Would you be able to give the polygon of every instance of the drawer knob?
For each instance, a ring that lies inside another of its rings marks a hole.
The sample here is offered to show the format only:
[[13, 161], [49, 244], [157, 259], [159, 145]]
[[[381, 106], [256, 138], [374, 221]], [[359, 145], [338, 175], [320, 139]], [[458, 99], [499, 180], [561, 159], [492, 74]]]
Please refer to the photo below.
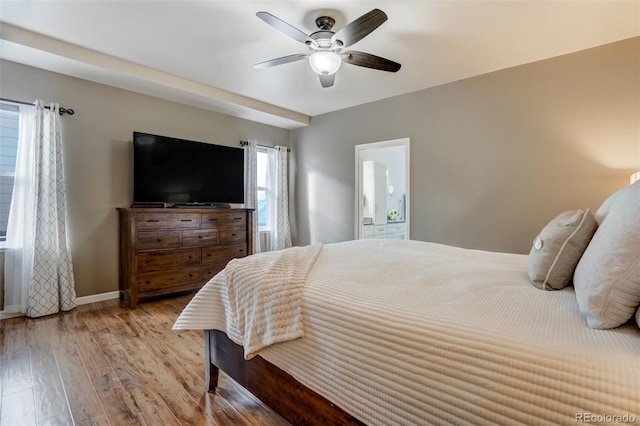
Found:
[[218, 221], [218, 218], [209, 218], [209, 221]]
[[146, 259], [145, 262], [146, 263], [148, 264], [151, 263], [151, 259]]
[[181, 222], [190, 222], [193, 220], [191, 219], [181, 219]]
[[235, 221], [242, 220], [242, 217], [234, 217], [233, 220]]
[[207, 256], [210, 257], [212, 256], [212, 253], [207, 253]]
[[193, 273], [189, 273], [189, 277], [193, 277]]
[[238, 235], [235, 233], [230, 234], [235, 237], [236, 236]]
[[149, 219], [145, 222], [151, 223], [155, 223], [160, 222], [160, 220], [156, 219]]
[[150, 284], [152, 282], [150, 280], [146, 280], [146, 284]]
[[243, 252], [245, 250], [243, 249], [239, 249], [239, 252]]
[[161, 242], [163, 240], [161, 238], [157, 238], [157, 242]]
[[194, 257], [191, 255], [189, 255], [189, 259], [192, 259]]
[[204, 237], [200, 235], [199, 234], [198, 239], [202, 239]]

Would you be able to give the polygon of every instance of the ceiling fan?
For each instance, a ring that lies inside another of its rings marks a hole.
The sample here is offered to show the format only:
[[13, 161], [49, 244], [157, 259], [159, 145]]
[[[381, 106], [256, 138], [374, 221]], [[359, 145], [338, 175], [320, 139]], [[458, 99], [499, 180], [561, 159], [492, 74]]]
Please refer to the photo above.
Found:
[[390, 72], [397, 72], [402, 65], [391, 60], [363, 52], [343, 49], [358, 42], [377, 28], [388, 19], [387, 15], [379, 9], [373, 9], [335, 32], [332, 30], [335, 23], [334, 19], [328, 16], [321, 16], [314, 20], [319, 30], [309, 35], [267, 12], [258, 12], [256, 16], [280, 31], [308, 47], [309, 52], [290, 55], [255, 64], [254, 68], [260, 69], [292, 62], [307, 58], [311, 67], [319, 76], [322, 87], [325, 88], [333, 86], [335, 79], [335, 75], [343, 61], [348, 64]]

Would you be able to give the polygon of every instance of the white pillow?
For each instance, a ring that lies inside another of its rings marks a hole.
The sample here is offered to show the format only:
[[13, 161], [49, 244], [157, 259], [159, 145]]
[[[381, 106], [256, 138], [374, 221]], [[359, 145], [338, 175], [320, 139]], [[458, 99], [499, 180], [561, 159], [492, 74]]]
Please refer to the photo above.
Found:
[[571, 281], [577, 264], [598, 226], [597, 222], [590, 210], [571, 210], [562, 213], [556, 217], [545, 226], [534, 240], [528, 259], [528, 274], [533, 285], [544, 290], [558, 290], [567, 286]]
[[601, 329], [614, 328], [628, 321], [633, 315], [640, 302], [640, 181], [613, 194], [606, 200], [596, 214], [601, 223], [577, 265], [573, 279], [578, 304], [582, 313], [586, 315], [587, 324], [591, 328]]

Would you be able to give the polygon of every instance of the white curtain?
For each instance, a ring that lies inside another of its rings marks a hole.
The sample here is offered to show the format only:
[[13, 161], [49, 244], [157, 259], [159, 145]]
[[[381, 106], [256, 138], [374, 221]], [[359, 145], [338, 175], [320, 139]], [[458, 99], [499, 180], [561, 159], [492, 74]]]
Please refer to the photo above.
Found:
[[20, 126], [15, 181], [7, 229], [7, 251], [5, 255], [5, 312], [21, 312], [30, 317], [38, 317], [75, 308], [75, 288], [67, 226], [66, 197], [63, 168], [59, 106], [53, 103], [46, 110], [42, 101], [36, 101], [35, 107], [20, 107]]
[[274, 165], [274, 180], [275, 210], [273, 243], [272, 247], [277, 250], [286, 248], [292, 246], [289, 219], [288, 177], [288, 151], [287, 147], [277, 146], [271, 152], [275, 158], [270, 163]]
[[245, 141], [244, 151], [245, 149], [245, 207], [256, 209], [252, 216], [253, 220], [252, 233], [253, 231], [252, 239], [253, 245], [251, 253], [260, 253], [260, 241], [257, 206], [257, 143], [254, 141]]

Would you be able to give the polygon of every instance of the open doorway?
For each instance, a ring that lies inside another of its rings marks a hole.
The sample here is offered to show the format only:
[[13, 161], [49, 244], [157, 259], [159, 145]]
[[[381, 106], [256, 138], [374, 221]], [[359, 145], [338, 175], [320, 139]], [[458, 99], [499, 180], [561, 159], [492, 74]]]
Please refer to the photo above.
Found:
[[355, 215], [355, 239], [374, 238], [409, 239], [410, 233], [409, 221], [410, 217], [409, 200], [409, 138], [355, 145], [355, 198], [356, 202]]

